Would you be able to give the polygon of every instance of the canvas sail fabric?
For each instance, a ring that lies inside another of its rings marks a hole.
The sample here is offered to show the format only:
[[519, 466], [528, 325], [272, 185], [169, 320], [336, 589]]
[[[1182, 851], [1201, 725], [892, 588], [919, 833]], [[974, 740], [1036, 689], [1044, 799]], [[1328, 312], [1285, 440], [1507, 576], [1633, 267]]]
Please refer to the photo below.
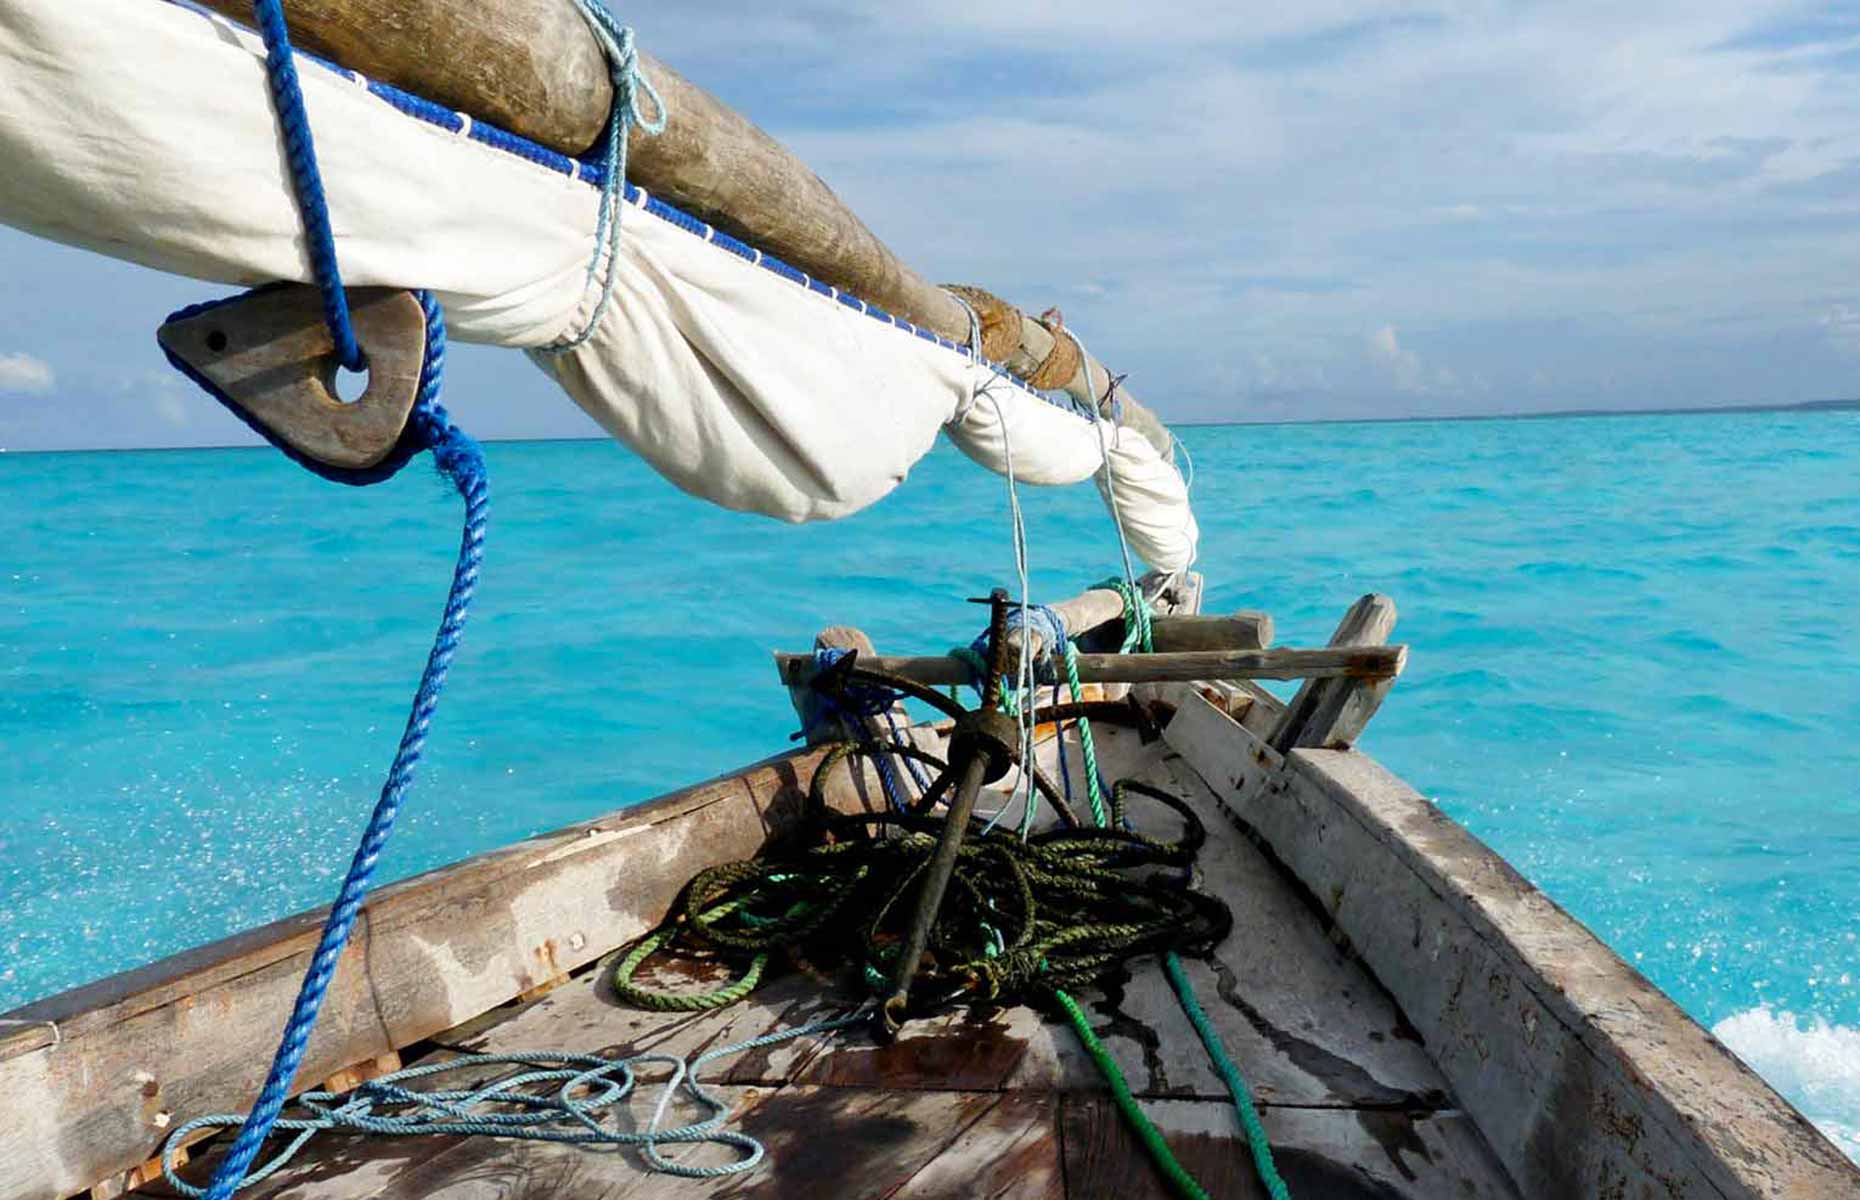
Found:
[[[444, 302], [453, 337], [527, 350], [594, 419], [685, 491], [725, 506], [794, 521], [840, 517], [885, 496], [944, 431], [972, 459], [1025, 482], [1067, 485], [1110, 472], [1133, 550], [1158, 569], [1184, 569], [1193, 559], [1197, 530], [1179, 473], [1137, 434], [1050, 404], [955, 347], [778, 267], [635, 192], [622, 211], [610, 299], [586, 342], [562, 354], [545, 349], [573, 338], [596, 309], [600, 288], [588, 278], [601, 195], [594, 168], [478, 127], [459, 115], [304, 58], [300, 70], [346, 283], [432, 289]], [[52, 239], [202, 280], [241, 285], [312, 279], [255, 33], [191, 5], [143, 0], [0, 0], [0, 221]]]

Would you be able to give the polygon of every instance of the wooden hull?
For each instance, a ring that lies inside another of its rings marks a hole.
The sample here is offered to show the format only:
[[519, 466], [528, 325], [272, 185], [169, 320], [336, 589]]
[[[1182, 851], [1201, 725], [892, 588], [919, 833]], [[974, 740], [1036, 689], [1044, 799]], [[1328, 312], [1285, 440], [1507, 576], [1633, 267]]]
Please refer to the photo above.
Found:
[[[1208, 883], [1233, 905], [1238, 925], [1211, 963], [1190, 964], [1197, 989], [1264, 1106], [1264, 1120], [1295, 1196], [1860, 1197], [1860, 1173], [1786, 1103], [1616, 955], [1399, 780], [1356, 751], [1297, 750], [1282, 758], [1263, 744], [1278, 704], [1260, 693], [1171, 686], [1150, 693], [1175, 713], [1153, 745], [1124, 730], [1100, 733], [1100, 754], [1112, 775], [1140, 775], [1189, 801], [1214, 834], [1201, 859]], [[357, 1144], [337, 1138], [254, 1194], [310, 1197], [640, 1195], [1146, 1196], [1164, 1193], [1068, 1030], [1026, 1009], [977, 1009], [914, 1024], [888, 1048], [855, 1033], [792, 1043], [715, 1066], [740, 1128], [768, 1144], [769, 1162], [731, 1181], [691, 1181], [644, 1173], [634, 1155], [481, 1139]], [[792, 822], [819, 752], [807, 751], [382, 889], [343, 962], [301, 1083], [360, 1078], [437, 1049], [692, 1050], [801, 1024], [840, 1004], [805, 977], [780, 979], [737, 1007], [705, 1015], [641, 1013], [613, 1000], [596, 960], [647, 930], [700, 866], [748, 856]], [[321, 918], [310, 913], [15, 1011], [0, 1031], [0, 1198], [114, 1193], [141, 1179], [167, 1128], [193, 1115], [243, 1109], [254, 1092]], [[1259, 1195], [1230, 1105], [1153, 963], [1140, 959], [1120, 988], [1086, 998], [1095, 1026], [1178, 1153], [1218, 1196]], [[830, 800], [848, 810], [873, 804], [873, 780], [841, 776]]]

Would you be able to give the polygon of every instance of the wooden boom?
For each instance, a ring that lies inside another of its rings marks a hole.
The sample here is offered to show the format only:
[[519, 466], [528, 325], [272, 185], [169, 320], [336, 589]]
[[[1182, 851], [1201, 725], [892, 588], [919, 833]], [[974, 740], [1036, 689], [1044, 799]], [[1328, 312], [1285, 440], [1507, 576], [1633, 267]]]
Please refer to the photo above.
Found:
[[[297, 45], [345, 66], [571, 155], [586, 153], [603, 130], [614, 94], [600, 45], [570, 0], [284, 0], [287, 21]], [[815, 277], [948, 338], [967, 343], [970, 333], [969, 312], [950, 290], [931, 284], [896, 257], [805, 163], [745, 118], [663, 63], [641, 52], [640, 67], [666, 103], [667, 125], [658, 137], [635, 130], [629, 142], [629, 177], [648, 191]], [[981, 316], [987, 354], [1036, 386], [1063, 391], [1141, 433], [1166, 457], [1173, 441], [1158, 419], [1121, 388], [1111, 405], [1111, 372], [1078, 353], [1070, 337], [979, 289], [958, 289]], [[242, 23], [252, 22], [251, 0], [200, 0], [205, 6]]]

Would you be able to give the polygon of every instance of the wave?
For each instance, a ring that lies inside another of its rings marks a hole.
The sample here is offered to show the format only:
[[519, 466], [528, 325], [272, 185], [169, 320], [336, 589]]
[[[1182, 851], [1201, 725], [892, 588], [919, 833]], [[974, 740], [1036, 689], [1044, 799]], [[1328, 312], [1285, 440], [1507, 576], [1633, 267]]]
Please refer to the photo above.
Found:
[[1772, 1010], [1766, 1006], [1735, 1013], [1714, 1025], [1711, 1031], [1796, 1106], [1847, 1155], [1860, 1163], [1860, 1029], [1834, 1024], [1819, 1016], [1800, 1021], [1792, 1012]]

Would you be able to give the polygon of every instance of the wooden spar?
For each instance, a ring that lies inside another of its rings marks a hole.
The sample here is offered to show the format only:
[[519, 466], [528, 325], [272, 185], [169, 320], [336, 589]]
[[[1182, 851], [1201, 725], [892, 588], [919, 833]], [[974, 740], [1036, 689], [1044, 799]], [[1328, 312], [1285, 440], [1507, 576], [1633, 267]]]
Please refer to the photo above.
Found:
[[[1081, 681], [1127, 683], [1202, 680], [1268, 679], [1382, 679], [1398, 675], [1406, 664], [1407, 646], [1374, 645], [1302, 649], [1198, 651], [1146, 654], [1079, 654], [1077, 660]], [[859, 656], [859, 665], [933, 686], [969, 683], [969, 666], [948, 656]], [[816, 668], [812, 655], [780, 654], [775, 655], [782, 681], [790, 687], [804, 685]]]
[[[1227, 616], [1191, 614], [1156, 614], [1151, 617], [1152, 646], [1158, 652], [1267, 649], [1272, 643], [1275, 629], [1270, 614], [1243, 609]], [[1092, 589], [1071, 600], [1052, 606], [1065, 622], [1067, 630], [1075, 634], [1099, 631], [1101, 646], [1105, 632], [1120, 640], [1123, 635], [1123, 614], [1121, 596], [1105, 589]], [[1036, 662], [1048, 652], [1039, 629], [1029, 629], [1030, 650]], [[1008, 669], [1013, 672], [1019, 660], [1019, 637], [1009, 639]]]
[[[284, 0], [287, 19], [296, 45], [362, 73], [571, 155], [582, 155], [599, 139], [614, 94], [596, 37], [568, 0]], [[801, 160], [726, 104], [643, 51], [640, 68], [666, 102], [667, 128], [657, 137], [635, 130], [629, 141], [629, 179], [649, 192], [831, 285], [948, 338], [967, 343], [971, 327], [964, 303], [907, 267]], [[988, 353], [1021, 379], [1068, 394], [1140, 433], [1167, 457], [1174, 442], [1161, 422], [1121, 387], [1110, 404], [1110, 372], [1049, 326], [979, 289], [960, 289], [982, 318]], [[205, 7], [250, 25], [251, 0], [201, 0]]]

